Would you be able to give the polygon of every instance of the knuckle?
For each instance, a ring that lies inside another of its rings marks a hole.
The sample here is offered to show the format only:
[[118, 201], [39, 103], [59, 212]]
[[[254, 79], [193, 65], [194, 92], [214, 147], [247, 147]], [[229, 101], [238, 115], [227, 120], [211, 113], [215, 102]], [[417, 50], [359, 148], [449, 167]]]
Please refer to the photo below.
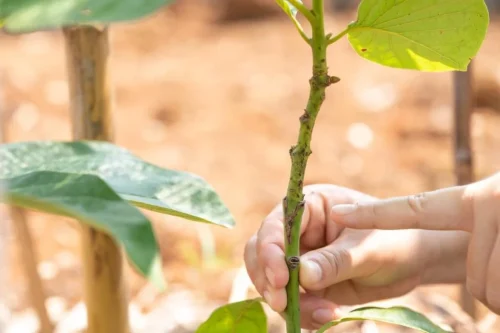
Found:
[[[406, 198], [406, 202], [411, 212], [417, 216], [421, 215], [425, 211], [425, 207], [428, 200], [428, 193], [426, 192], [420, 192], [422, 193], [412, 195], [408, 195]], [[418, 228], [420, 224], [418, 219], [416, 219], [415, 222], [418, 225], [414, 226]]]
[[319, 252], [318, 264], [322, 267], [324, 276], [323, 277], [324, 281], [337, 281], [341, 278], [340, 274], [342, 269], [345, 265], [349, 257], [349, 254], [347, 250], [341, 250], [343, 249], [334, 252], [328, 251], [323, 251]]

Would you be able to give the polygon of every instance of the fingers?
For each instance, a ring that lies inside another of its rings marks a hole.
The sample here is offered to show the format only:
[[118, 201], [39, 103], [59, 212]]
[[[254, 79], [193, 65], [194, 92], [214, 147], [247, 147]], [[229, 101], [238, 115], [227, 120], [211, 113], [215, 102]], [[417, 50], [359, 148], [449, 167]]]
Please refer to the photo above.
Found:
[[383, 300], [401, 296], [411, 291], [419, 284], [420, 280], [419, 276], [412, 276], [395, 283], [389, 285], [373, 286], [367, 286], [357, 283], [352, 280], [346, 281], [333, 285], [326, 289], [326, 293], [324, 294], [324, 298], [337, 304], [348, 305], [348, 306], [365, 304], [370, 302]]
[[[493, 262], [494, 258], [499, 255], [494, 253], [498, 239], [498, 226], [496, 213], [496, 209], [492, 209], [497, 204], [494, 199], [486, 197], [481, 197], [477, 202], [475, 208], [475, 218], [477, 222], [474, 227], [468, 249], [467, 264], [467, 273], [466, 282], [467, 288], [472, 295], [487, 306], [499, 305], [500, 299], [495, 299], [497, 287], [499, 280], [491, 281], [491, 276], [495, 276], [500, 261]], [[499, 311], [500, 307], [496, 309]]]
[[[348, 237], [341, 237], [336, 241], [322, 248], [306, 253], [301, 257], [300, 282], [305, 289], [315, 291], [323, 289], [340, 282], [369, 273], [362, 270], [366, 270], [367, 251], [363, 250], [362, 239], [365, 234], [358, 234], [358, 238]], [[372, 261], [369, 266], [375, 266]]]
[[440, 230], [456, 230], [471, 231], [473, 223], [472, 193], [464, 186], [448, 188], [436, 191], [407, 196], [367, 202], [361, 202], [351, 205], [335, 205], [331, 211], [331, 216], [334, 221], [350, 228], [361, 229], [417, 229]]
[[333, 303], [327, 299], [316, 296], [309, 294], [301, 294], [300, 303], [300, 308], [301, 324], [302, 328], [311, 330], [318, 329], [325, 324], [341, 316], [338, 310], [338, 306]]
[[496, 314], [500, 314], [500, 233], [497, 233], [497, 237], [494, 246], [491, 256], [489, 260], [489, 265], [487, 273], [486, 292], [486, 304], [488, 304], [489, 309], [496, 313]]

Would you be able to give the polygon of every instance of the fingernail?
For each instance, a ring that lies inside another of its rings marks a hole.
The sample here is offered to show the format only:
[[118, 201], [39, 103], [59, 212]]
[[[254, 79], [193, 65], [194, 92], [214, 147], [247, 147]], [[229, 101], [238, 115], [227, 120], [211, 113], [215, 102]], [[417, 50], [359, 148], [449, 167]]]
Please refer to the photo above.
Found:
[[346, 215], [351, 213], [355, 211], [357, 207], [357, 205], [353, 204], [340, 204], [332, 207], [331, 212], [337, 215]]
[[305, 260], [301, 265], [301, 270], [303, 271], [303, 275], [309, 284], [315, 284], [319, 282], [322, 278], [322, 271], [320, 266], [315, 262], [310, 260]]
[[272, 297], [270, 292], [266, 291], [263, 294], [264, 298], [266, 302], [267, 303], [271, 306], [272, 306], [271, 301], [272, 303]]
[[267, 276], [268, 281], [273, 288], [275, 288], [275, 276], [273, 271], [268, 267], [265, 270], [266, 278]]
[[328, 322], [333, 320], [334, 315], [332, 310], [330, 309], [325, 308], [323, 309], [318, 309], [313, 312], [312, 317], [313, 321], [318, 324], [322, 325]]

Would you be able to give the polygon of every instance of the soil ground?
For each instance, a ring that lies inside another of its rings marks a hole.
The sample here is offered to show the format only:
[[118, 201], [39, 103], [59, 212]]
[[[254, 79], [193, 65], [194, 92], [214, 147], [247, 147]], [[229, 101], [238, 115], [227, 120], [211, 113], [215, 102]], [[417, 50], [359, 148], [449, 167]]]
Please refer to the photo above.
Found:
[[[286, 18], [221, 24], [214, 23], [210, 15], [187, 5], [163, 12], [136, 23], [116, 25], [112, 30], [112, 72], [115, 89], [115, 113], [116, 143], [125, 147], [146, 160], [164, 167], [186, 170], [201, 175], [215, 187], [236, 218], [237, 226], [232, 230], [190, 223], [148, 212], [154, 222], [162, 248], [166, 275], [171, 286], [182, 286], [212, 300], [227, 301], [238, 268], [242, 266], [242, 255], [245, 242], [258, 228], [262, 219], [281, 199], [285, 193], [290, 162], [287, 149], [297, 140], [298, 120], [307, 99], [311, 60], [309, 50]], [[380, 197], [407, 194], [454, 184], [452, 127], [453, 121], [452, 73], [421, 73], [386, 68], [359, 58], [344, 39], [331, 48], [329, 55], [329, 72], [343, 79], [328, 90], [326, 101], [317, 123], [307, 175], [307, 183], [333, 183], [350, 187]], [[64, 49], [60, 32], [40, 32], [21, 36], [1, 36], [0, 69], [5, 111], [11, 115], [8, 130], [9, 141], [48, 139], [70, 140]], [[49, 298], [63, 301], [63, 308], [68, 309], [81, 299], [81, 275], [78, 227], [73, 221], [42, 214], [29, 213], [30, 226], [36, 241], [41, 272]], [[479, 102], [473, 117], [473, 139], [476, 177], [483, 177], [500, 169], [500, 109], [498, 85], [500, 81], [500, 43], [500, 25], [492, 23], [485, 43], [474, 63]], [[13, 234], [11, 258], [8, 268], [11, 279], [5, 294], [12, 311], [20, 311], [29, 306], [29, 296], [17, 246]], [[328, 16], [327, 25], [330, 31], [339, 32], [355, 15]], [[145, 281], [131, 271], [128, 277], [132, 298], [145, 286]], [[147, 312], [159, 295], [138, 302], [142, 310]], [[218, 260], [210, 260], [213, 249]], [[214, 237], [214, 249], [210, 244], [210, 236]]]

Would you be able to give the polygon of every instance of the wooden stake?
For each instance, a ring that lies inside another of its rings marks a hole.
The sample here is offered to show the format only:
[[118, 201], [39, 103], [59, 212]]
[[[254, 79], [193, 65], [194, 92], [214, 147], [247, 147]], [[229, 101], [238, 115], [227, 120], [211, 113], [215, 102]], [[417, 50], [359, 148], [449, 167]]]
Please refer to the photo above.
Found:
[[[468, 184], [474, 181], [473, 160], [473, 155], [471, 145], [471, 118], [474, 107], [474, 94], [472, 81], [473, 81], [472, 67], [473, 63], [471, 62], [467, 72], [454, 72], [454, 135], [455, 173], [457, 185], [461, 185]], [[461, 304], [463, 308], [473, 319], [477, 319], [477, 308], [475, 299], [469, 293], [463, 284], [460, 289]]]
[[[46, 306], [46, 295], [44, 290], [42, 281], [37, 270], [38, 262], [34, 242], [28, 223], [24, 209], [17, 207], [9, 207], [9, 214], [11, 217], [13, 228], [16, 234], [18, 247], [21, 253], [22, 264], [27, 277], [28, 287], [31, 302], [34, 309], [37, 314], [40, 326], [40, 333], [52, 333], [54, 330], [54, 325], [51, 321]], [[1, 144], [8, 142], [7, 133], [7, 126], [8, 120], [5, 115], [6, 111], [2, 109], [3, 105], [1, 105], [3, 101], [0, 95], [0, 128], [1, 132], [0, 139]]]
[[32, 305], [37, 314], [40, 325], [40, 333], [52, 333], [54, 330], [54, 326], [49, 317], [46, 306], [46, 296], [41, 279], [38, 273], [37, 266], [38, 261], [34, 244], [28, 224], [25, 211], [23, 209], [16, 207], [10, 207], [10, 213], [14, 231], [15, 231], [25, 272], [27, 274], [27, 278]]
[[[111, 96], [108, 72], [109, 52], [108, 27], [101, 28], [86, 26], [64, 28], [63, 33], [65, 38], [74, 139], [102, 140], [113, 141], [113, 131], [111, 113]], [[128, 312], [128, 298], [124, 273], [124, 261], [121, 249], [115, 241], [108, 235], [90, 227], [82, 226], [82, 244], [83, 250], [85, 299], [88, 316], [88, 333], [129, 333]]]

